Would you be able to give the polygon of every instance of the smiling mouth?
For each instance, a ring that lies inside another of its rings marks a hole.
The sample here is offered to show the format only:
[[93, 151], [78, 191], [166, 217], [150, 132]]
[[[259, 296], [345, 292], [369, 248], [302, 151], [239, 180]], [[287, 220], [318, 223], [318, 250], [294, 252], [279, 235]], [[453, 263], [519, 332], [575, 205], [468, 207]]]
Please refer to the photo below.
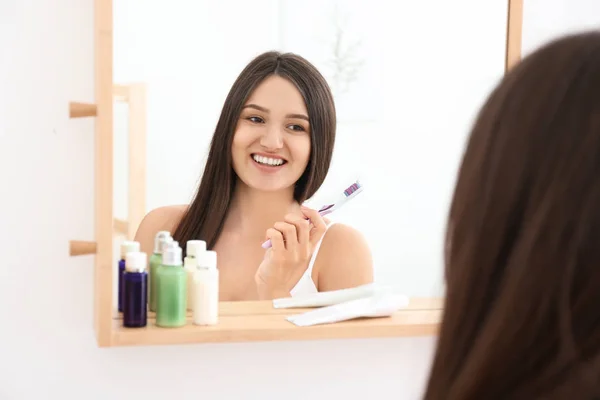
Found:
[[257, 164], [270, 167], [279, 167], [287, 163], [287, 161], [281, 158], [267, 157], [255, 154], [252, 154], [251, 157]]

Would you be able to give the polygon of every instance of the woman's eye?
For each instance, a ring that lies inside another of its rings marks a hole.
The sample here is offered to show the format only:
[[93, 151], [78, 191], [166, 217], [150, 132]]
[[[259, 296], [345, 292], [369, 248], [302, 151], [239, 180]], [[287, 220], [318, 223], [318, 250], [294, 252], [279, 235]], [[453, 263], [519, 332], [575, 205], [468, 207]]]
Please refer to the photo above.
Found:
[[292, 125], [288, 126], [288, 128], [294, 131], [296, 131], [300, 132], [306, 130], [300, 125]]
[[250, 117], [247, 119], [254, 123], [262, 123], [265, 121], [262, 118], [253, 116], [254, 117]]

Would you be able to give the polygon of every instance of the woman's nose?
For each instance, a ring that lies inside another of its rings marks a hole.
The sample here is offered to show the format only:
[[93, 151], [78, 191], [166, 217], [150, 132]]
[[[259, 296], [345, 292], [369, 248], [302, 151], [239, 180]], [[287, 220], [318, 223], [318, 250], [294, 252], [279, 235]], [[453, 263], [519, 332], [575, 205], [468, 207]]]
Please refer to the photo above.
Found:
[[265, 131], [260, 140], [260, 145], [268, 149], [279, 149], [283, 147], [283, 140], [282, 133], [280, 129], [276, 127], [268, 127]]

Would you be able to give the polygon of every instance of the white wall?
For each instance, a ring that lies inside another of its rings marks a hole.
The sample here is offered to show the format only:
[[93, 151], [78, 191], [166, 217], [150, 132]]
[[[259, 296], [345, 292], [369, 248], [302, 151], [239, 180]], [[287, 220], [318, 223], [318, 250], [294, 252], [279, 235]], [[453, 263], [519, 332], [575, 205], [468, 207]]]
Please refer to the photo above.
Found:
[[[433, 346], [432, 338], [178, 346], [135, 348], [96, 349], [92, 328], [92, 257], [68, 257], [68, 240], [93, 238], [93, 120], [68, 120], [67, 105], [70, 100], [93, 101], [93, 21], [91, 0], [27, 1], [0, 1], [0, 44], [4, 57], [0, 67], [0, 164], [3, 191], [0, 200], [0, 248], [3, 258], [0, 269], [0, 301], [3, 305], [0, 326], [0, 400], [61, 398], [66, 399], [186, 399], [242, 399], [258, 396], [263, 399], [349, 399], [382, 398], [416, 399], [425, 379]], [[600, 14], [600, 6], [583, 8], [583, 1], [565, 0], [528, 1], [525, 17], [526, 38], [536, 37], [539, 26], [550, 26], [549, 20], [561, 9], [568, 10], [569, 22]]]
[[527, 55], [541, 45], [561, 35], [575, 33], [582, 30], [593, 29], [600, 29], [600, 2], [597, 0], [524, 0], [524, 20], [522, 38], [523, 55]]

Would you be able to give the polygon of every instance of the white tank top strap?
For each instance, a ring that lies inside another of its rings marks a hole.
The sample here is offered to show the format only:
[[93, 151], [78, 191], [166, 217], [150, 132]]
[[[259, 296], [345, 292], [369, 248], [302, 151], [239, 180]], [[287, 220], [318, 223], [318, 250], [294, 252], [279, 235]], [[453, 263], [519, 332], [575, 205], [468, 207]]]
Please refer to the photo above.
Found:
[[319, 252], [322, 242], [326, 234], [328, 229], [335, 223], [331, 222], [327, 225], [327, 229], [326, 231], [318, 242], [314, 250], [306, 270], [298, 282], [291, 291], [290, 293], [292, 297], [305, 294], [318, 293], [318, 290], [312, 279], [312, 273], [315, 261]]

